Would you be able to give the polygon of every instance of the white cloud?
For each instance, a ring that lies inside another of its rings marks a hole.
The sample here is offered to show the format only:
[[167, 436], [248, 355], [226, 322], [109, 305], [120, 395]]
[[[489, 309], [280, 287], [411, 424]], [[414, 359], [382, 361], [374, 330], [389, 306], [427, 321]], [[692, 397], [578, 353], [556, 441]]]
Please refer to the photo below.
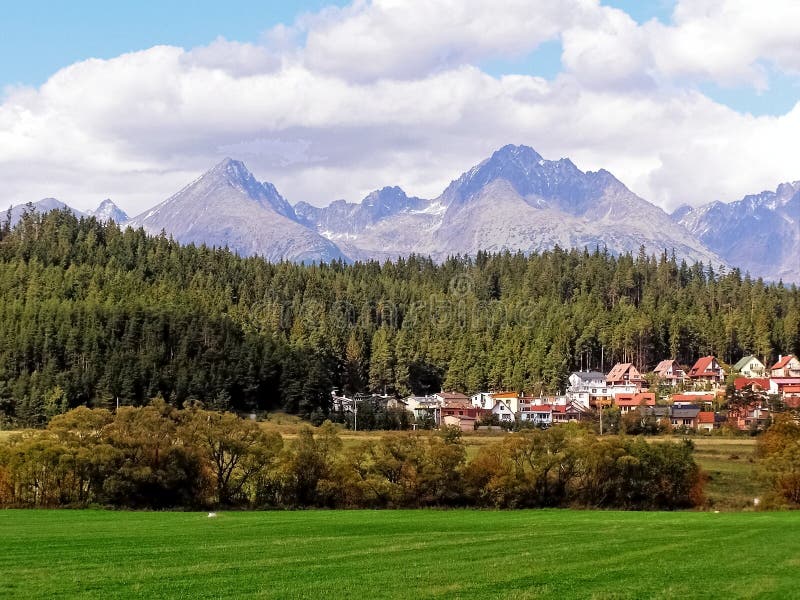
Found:
[[[795, 148], [800, 125], [800, 104], [782, 117], [751, 117], [717, 104], [681, 82], [685, 79], [757, 82], [763, 61], [790, 70], [797, 52], [786, 40], [784, 23], [767, 37], [764, 25], [745, 23], [740, 3], [680, 3], [670, 27], [652, 21], [640, 26], [623, 13], [588, 0], [567, 2], [509, 2], [490, 6], [482, 2], [393, 2], [382, 0], [305, 16], [294, 25], [270, 29], [262, 46], [219, 39], [194, 50], [160, 46], [106, 60], [88, 60], [59, 71], [39, 89], [10, 89], [0, 107], [0, 205], [54, 196], [85, 209], [110, 196], [132, 214], [162, 200], [227, 154], [243, 158], [259, 178], [273, 181], [287, 198], [322, 203], [341, 197], [356, 201], [378, 186], [400, 184], [410, 194], [433, 197], [462, 172], [506, 143], [528, 143], [549, 159], [568, 155], [583, 169], [608, 168], [637, 193], [667, 208], [717, 199], [732, 200], [798, 177]], [[563, 42], [565, 72], [552, 81], [525, 75], [491, 77], [472, 64], [491, 56], [521, 54], [556, 36]], [[715, 21], [741, 23], [753, 38], [736, 45]], [[738, 58], [730, 60], [714, 47], [727, 43]]]
[[533, 3], [528, 0], [503, 0], [495, 2], [480, 0], [447, 0], [416, 2], [401, 0], [376, 0], [372, 2], [358, 2], [347, 8], [328, 12], [319, 20], [307, 20], [304, 25], [308, 28], [304, 58], [309, 68], [351, 79], [366, 81], [387, 77], [396, 78], [410, 78], [471, 63], [487, 57], [524, 55], [545, 41], [557, 38], [561, 31], [598, 10], [596, 2], [589, 0], [543, 0]]

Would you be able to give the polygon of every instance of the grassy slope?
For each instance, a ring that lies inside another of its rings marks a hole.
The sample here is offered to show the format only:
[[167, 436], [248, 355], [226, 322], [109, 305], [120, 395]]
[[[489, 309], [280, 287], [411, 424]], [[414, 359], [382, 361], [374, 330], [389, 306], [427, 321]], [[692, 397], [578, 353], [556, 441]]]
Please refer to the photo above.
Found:
[[644, 513], [549, 511], [486, 512], [476, 511], [337, 511], [222, 513], [216, 520], [199, 513], [141, 513], [98, 511], [0, 511], [0, 598], [221, 597], [418, 598], [560, 598], [793, 597], [797, 592], [797, 575], [800, 568], [800, 513]]

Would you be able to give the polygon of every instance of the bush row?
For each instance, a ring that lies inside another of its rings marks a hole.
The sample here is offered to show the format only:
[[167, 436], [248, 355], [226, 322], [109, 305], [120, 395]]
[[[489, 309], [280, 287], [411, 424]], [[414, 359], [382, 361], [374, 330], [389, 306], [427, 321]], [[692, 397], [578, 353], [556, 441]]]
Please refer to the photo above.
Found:
[[466, 506], [512, 508], [535, 507], [599, 507], [633, 509], [670, 509], [690, 507], [702, 501], [703, 477], [693, 458], [692, 443], [648, 443], [642, 439], [622, 436], [599, 437], [578, 425], [515, 433], [482, 447], [470, 461], [459, 430], [386, 433], [380, 437], [345, 447], [336, 427], [328, 422], [315, 430], [305, 426], [291, 440], [231, 413], [209, 411], [195, 405], [179, 410], [159, 400], [144, 407], [122, 407], [115, 413], [102, 409], [79, 408], [54, 418], [46, 429], [19, 433], [0, 445], [0, 506], [43, 507], [99, 505], [142, 509], [234, 507], [241, 508], [292, 508], [315, 507], [344, 508], [447, 507]]

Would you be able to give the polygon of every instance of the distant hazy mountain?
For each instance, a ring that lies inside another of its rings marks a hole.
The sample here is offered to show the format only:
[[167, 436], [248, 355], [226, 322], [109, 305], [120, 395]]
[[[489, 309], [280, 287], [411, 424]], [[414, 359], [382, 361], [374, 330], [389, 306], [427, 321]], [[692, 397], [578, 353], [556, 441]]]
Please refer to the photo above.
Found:
[[[66, 209], [70, 211], [78, 217], [87, 216], [83, 213], [54, 198], [46, 198], [29, 204], [21, 204], [11, 207], [11, 225], [13, 226], [17, 224], [27, 210], [31, 209], [36, 212], [41, 213], [46, 213], [55, 210], [59, 210]], [[4, 211], [0, 216], [4, 221], [7, 213]]]
[[93, 216], [99, 220], [104, 222], [113, 221], [119, 225], [123, 225], [129, 220], [129, 216], [112, 201], [109, 199], [104, 199], [96, 210], [88, 211], [88, 216]]
[[127, 224], [133, 227], [142, 227], [150, 233], [157, 234], [163, 230], [182, 243], [200, 243], [220, 247], [224, 246], [241, 255], [259, 255], [273, 261], [285, 259], [298, 262], [327, 261], [345, 257], [336, 245], [298, 221], [293, 209], [271, 184], [258, 182], [240, 161], [226, 159], [163, 203], [129, 220]]
[[474, 254], [481, 250], [541, 251], [555, 247], [606, 247], [613, 253], [637, 252], [643, 245], [648, 253], [675, 252], [681, 258], [718, 265], [724, 261], [672, 220], [664, 211], [635, 195], [606, 170], [583, 173], [568, 159], [546, 161], [530, 147], [508, 145], [452, 182], [438, 198], [428, 201], [408, 197], [398, 188], [387, 188], [371, 194], [359, 205], [336, 202], [323, 209], [298, 205], [298, 212], [323, 235], [334, 241], [352, 258], [391, 257], [416, 252], [442, 259], [451, 254]]
[[693, 209], [679, 208], [672, 217], [710, 248], [722, 256], [729, 264], [734, 265], [756, 277], [800, 283], [800, 181], [780, 184], [775, 191], [765, 191], [728, 204], [715, 202]]

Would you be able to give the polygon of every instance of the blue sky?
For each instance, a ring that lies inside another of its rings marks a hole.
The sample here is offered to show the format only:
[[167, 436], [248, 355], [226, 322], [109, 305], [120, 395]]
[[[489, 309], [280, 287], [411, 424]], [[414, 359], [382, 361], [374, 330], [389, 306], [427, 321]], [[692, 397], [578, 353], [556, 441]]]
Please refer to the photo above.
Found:
[[0, 54], [14, 59], [0, 61], [0, 83], [39, 85], [58, 69], [87, 58], [107, 58], [161, 44], [175, 45], [189, 48], [207, 44], [219, 36], [232, 40], [257, 42], [263, 31], [279, 23], [292, 23], [297, 15], [338, 4], [329, 0], [311, 0], [284, 2], [241, 0], [194, 0], [190, 1], [156, 0], [119, 1], [113, 0], [30, 0], [23, 2], [0, 0], [2, 10]]
[[[582, 170], [608, 169], [636, 193], [668, 210], [678, 205], [734, 200], [799, 178], [795, 146], [800, 130], [800, 47], [798, 43], [799, 0], [600, 0], [405, 0], [197, 1], [0, 0], [0, 180], [0, 206], [53, 195], [81, 209], [96, 206], [99, 199], [111, 197], [131, 214], [162, 200], [228, 154], [244, 160], [259, 179], [272, 181], [289, 200], [325, 204], [335, 197], [355, 201], [383, 185], [400, 185], [410, 194], [433, 198], [453, 179], [506, 143], [529, 144], [546, 158], [570, 157]], [[291, 35], [275, 35], [279, 24], [289, 26]], [[58, 70], [78, 64], [59, 78], [51, 78]]]

